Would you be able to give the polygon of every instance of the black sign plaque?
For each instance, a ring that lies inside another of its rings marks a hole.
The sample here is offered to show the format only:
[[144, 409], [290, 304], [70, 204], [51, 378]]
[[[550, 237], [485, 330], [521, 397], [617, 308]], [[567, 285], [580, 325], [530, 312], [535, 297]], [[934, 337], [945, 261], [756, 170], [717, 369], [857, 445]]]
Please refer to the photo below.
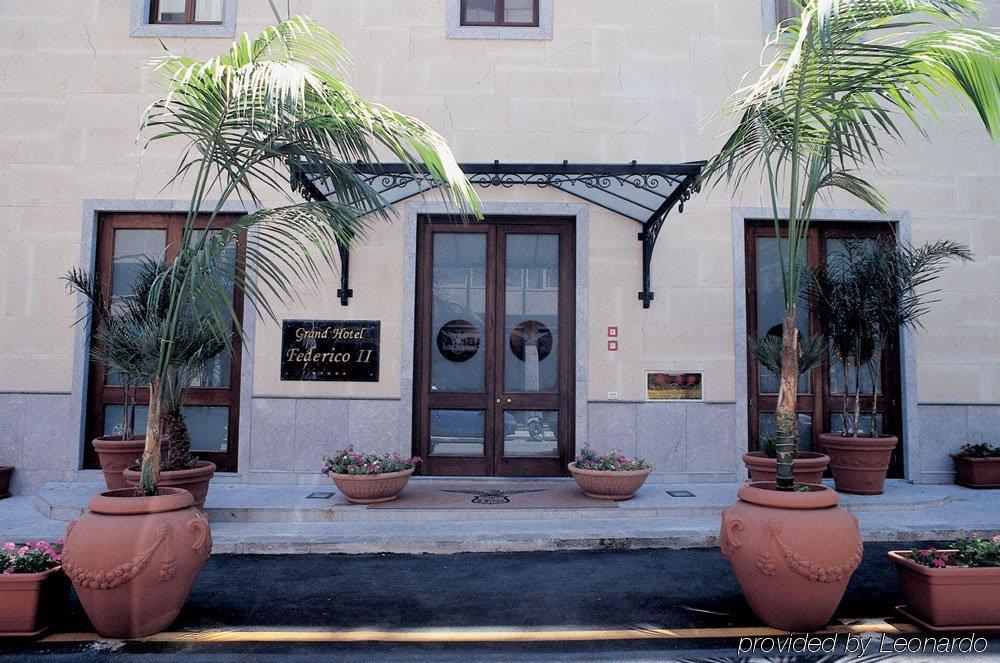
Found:
[[380, 321], [369, 321], [284, 320], [282, 324], [282, 334], [281, 381], [333, 381], [378, 382], [379, 376]]

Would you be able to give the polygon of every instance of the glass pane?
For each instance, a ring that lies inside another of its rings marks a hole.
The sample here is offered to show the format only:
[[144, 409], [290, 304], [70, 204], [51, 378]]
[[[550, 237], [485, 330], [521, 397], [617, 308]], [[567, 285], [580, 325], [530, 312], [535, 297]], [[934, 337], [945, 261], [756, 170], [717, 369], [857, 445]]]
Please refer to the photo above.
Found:
[[[104, 405], [103, 427], [102, 435], [107, 436], [121, 436], [123, 425], [123, 415], [124, 405]], [[145, 405], [138, 405], [134, 407], [133, 424], [133, 434], [141, 437], [145, 434], [147, 423], [148, 407]]]
[[[830, 414], [830, 431], [833, 433], [840, 433], [844, 431], [844, 418], [842, 413], [835, 412]], [[860, 426], [861, 434], [869, 434], [871, 431], [871, 424], [872, 422], [871, 415], [862, 413], [860, 417]], [[884, 424], [883, 415], [880, 414], [876, 416], [876, 422], [879, 428], [880, 433], [884, 432]]]
[[[779, 245], [777, 238], [771, 237], [758, 237], [756, 241], [756, 258], [757, 336], [772, 335], [781, 336], [785, 308], [784, 303]], [[778, 392], [780, 384], [778, 376], [764, 367], [759, 368], [759, 393], [773, 394]], [[801, 332], [808, 332], [808, 303], [801, 299], [796, 310], [797, 326]], [[811, 387], [808, 374], [799, 376], [798, 393], [808, 394]], [[787, 239], [782, 238], [780, 248], [783, 256], [788, 251]]]
[[[225, 452], [228, 448], [228, 428], [229, 410], [228, 406], [184, 406], [182, 410], [188, 429], [193, 451], [214, 452]], [[104, 405], [104, 416], [103, 435], [121, 435], [123, 411], [123, 405]], [[148, 406], [139, 404], [135, 409], [133, 430], [135, 435], [143, 436], [147, 425]]]
[[196, 0], [195, 9], [195, 22], [221, 22], [222, 18], [222, 0]]
[[431, 391], [483, 392], [485, 384], [485, 365], [486, 343], [485, 333], [486, 259], [486, 235], [478, 233], [435, 233], [433, 243], [433, 286], [431, 356]]
[[556, 389], [558, 378], [559, 235], [509, 234], [506, 243], [506, 293], [504, 381], [507, 391], [552, 391]]
[[430, 410], [430, 456], [484, 456], [484, 434], [485, 412], [481, 410]]
[[112, 300], [132, 294], [143, 259], [161, 260], [166, 244], [166, 230], [126, 229], [120, 229], [114, 231], [114, 247], [112, 263]]
[[185, 20], [185, 0], [159, 0], [156, 16], [154, 18], [154, 22], [160, 22], [183, 23]]
[[[834, 355], [831, 350], [829, 358], [830, 364], [829, 386], [831, 394], [844, 394], [844, 366], [842, 361]], [[828, 261], [843, 250], [845, 240], [841, 238], [831, 238], [825, 240], [825, 248]], [[871, 370], [868, 366], [864, 366], [861, 371], [860, 380], [860, 392], [864, 395], [870, 395], [872, 391], [872, 379]], [[856, 387], [855, 382], [857, 378], [857, 368], [852, 365], [848, 367], [847, 383], [850, 393], [854, 394]], [[881, 356], [875, 362], [876, 381], [878, 394], [882, 394], [881, 363]], [[853, 238], [868, 242], [874, 241], [874, 238]]]
[[558, 457], [558, 411], [504, 411], [504, 457]]
[[[797, 417], [798, 421], [798, 434], [797, 447], [799, 451], [812, 451], [812, 415], [804, 413], [798, 413]], [[774, 412], [761, 412], [759, 415], [759, 438], [762, 439], [776, 435], [776, 420]]]
[[534, 22], [534, 0], [505, 0], [504, 5], [504, 23], [515, 23], [530, 24]]
[[228, 446], [229, 406], [184, 406], [182, 410], [191, 440], [192, 451], [219, 452], [227, 452]]
[[[218, 312], [225, 312], [225, 306], [233, 301], [234, 289], [236, 249], [235, 245], [228, 245], [212, 267], [211, 277], [218, 286], [218, 291], [212, 294], [220, 299], [215, 305]], [[229, 387], [231, 359], [229, 351], [224, 349], [191, 376], [191, 386], [196, 387], [223, 388]], [[192, 244], [199, 242], [205, 234], [205, 230], [197, 230], [192, 233], [191, 240]], [[217, 229], [208, 232], [210, 237], [217, 234]], [[227, 301], [223, 302], [223, 296]]]
[[496, 23], [495, 0], [463, 0], [465, 9], [465, 23]]

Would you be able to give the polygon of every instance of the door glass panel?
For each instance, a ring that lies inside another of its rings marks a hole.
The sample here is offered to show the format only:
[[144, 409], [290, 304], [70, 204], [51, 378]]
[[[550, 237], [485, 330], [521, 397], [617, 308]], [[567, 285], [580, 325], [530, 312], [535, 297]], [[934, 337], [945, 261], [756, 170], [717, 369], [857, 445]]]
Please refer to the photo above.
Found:
[[222, 0], [196, 0], [195, 9], [195, 22], [221, 22], [222, 16]]
[[504, 22], [509, 23], [517, 23], [528, 24], [534, 21], [534, 0], [505, 0], [504, 7]]
[[481, 410], [454, 410], [432, 409], [430, 413], [430, 456], [483, 456], [485, 452], [485, 412]]
[[[799, 451], [812, 451], [812, 415], [804, 413], [798, 413], [797, 417], [798, 421], [798, 434], [797, 447]], [[759, 439], [762, 440], [776, 435], [776, 418], [774, 412], [761, 412], [759, 415]]]
[[[105, 405], [103, 411], [103, 426], [102, 435], [107, 436], [121, 436], [123, 425], [123, 414], [124, 406], [120, 404], [114, 405]], [[133, 434], [139, 436], [144, 436], [147, 425], [148, 407], [145, 405], [138, 405], [134, 407], [133, 422]]]
[[227, 452], [228, 446], [229, 406], [184, 406], [182, 410], [191, 441], [192, 452]]
[[[842, 413], [835, 412], [830, 414], [830, 422], [831, 424], [830, 431], [835, 434], [840, 433], [844, 430], [844, 418]], [[859, 426], [861, 434], [871, 434], [871, 429], [872, 419], [870, 413], [862, 413], [860, 417]], [[883, 415], [880, 414], [876, 416], [876, 421], [880, 433], [884, 431], [884, 426]]]
[[504, 457], [558, 457], [558, 411], [518, 411], [506, 410], [504, 414]]
[[[872, 368], [874, 368], [875, 376], [876, 393], [882, 395], [881, 362], [881, 354], [875, 358], [872, 366], [862, 366], [860, 374], [860, 394], [865, 395], [871, 395], [873, 383], [872, 374]], [[829, 355], [829, 363], [830, 367], [829, 382], [830, 394], [844, 394], [844, 362], [834, 354], [831, 347]], [[825, 240], [825, 245], [827, 260], [835, 256], [843, 250], [845, 240], [841, 238], [830, 238]], [[853, 363], [848, 366], [847, 381], [849, 394], [854, 394], [858, 375], [857, 367]], [[865, 242], [875, 241], [869, 238], [858, 238]]]
[[464, 0], [465, 8], [465, 21], [468, 23], [496, 23], [495, 0]]
[[[233, 301], [235, 290], [234, 282], [235, 276], [236, 246], [230, 243], [214, 261], [210, 275], [218, 290], [208, 291], [216, 300], [213, 304], [217, 312], [224, 315], [226, 311], [225, 307]], [[191, 387], [210, 388], [229, 388], [231, 359], [229, 351], [223, 348], [217, 355], [190, 376]], [[194, 230], [191, 237], [191, 245], [195, 245], [204, 237], [206, 230]], [[209, 236], [215, 236], [219, 231], [211, 229]], [[202, 314], [209, 315], [207, 310]]]
[[[777, 238], [771, 237], [757, 237], [756, 242], [756, 256], [757, 336], [772, 335], [781, 336], [785, 308], [784, 303], [779, 245]], [[777, 375], [762, 366], [759, 370], [759, 392], [763, 394], [774, 394], [778, 392], [780, 382]], [[800, 332], [807, 333], [809, 328], [808, 318], [809, 314], [807, 301], [801, 299], [796, 309], [796, 323]], [[799, 375], [798, 394], [810, 394], [811, 385], [808, 374]], [[780, 247], [781, 255], [787, 255], [787, 239], [782, 238]]]
[[535, 392], [556, 390], [558, 378], [559, 235], [521, 234], [508, 234], [506, 240], [506, 286], [504, 383], [507, 391]]
[[486, 253], [487, 241], [485, 233], [436, 233], [433, 237], [433, 292], [431, 342], [431, 391], [460, 392], [483, 392], [485, 385]]
[[185, 19], [185, 0], [159, 0], [156, 16], [154, 18], [154, 22], [184, 23]]

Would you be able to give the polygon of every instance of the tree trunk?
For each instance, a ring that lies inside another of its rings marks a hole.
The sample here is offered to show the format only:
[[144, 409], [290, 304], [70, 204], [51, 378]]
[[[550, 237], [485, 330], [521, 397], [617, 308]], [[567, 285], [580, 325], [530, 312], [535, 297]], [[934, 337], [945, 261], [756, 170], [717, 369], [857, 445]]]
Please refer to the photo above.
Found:
[[786, 308], [782, 331], [781, 368], [780, 383], [776, 412], [777, 489], [787, 491], [794, 489], [793, 463], [795, 454], [797, 422], [796, 406], [797, 402], [799, 339], [796, 324], [796, 309], [794, 305]]
[[150, 383], [149, 409], [148, 413], [145, 446], [142, 460], [140, 486], [140, 491], [147, 496], [152, 496], [156, 494], [161, 462], [160, 451], [162, 400], [162, 388], [159, 378], [153, 378]]
[[854, 422], [853, 423], [854, 426], [853, 435], [856, 438], [860, 436], [860, 405], [861, 379], [862, 367], [860, 363], [856, 362], [855, 371], [854, 409], [853, 418]]
[[191, 465], [191, 445], [189, 433], [183, 415], [180, 410], [175, 410], [168, 406], [163, 415], [163, 429], [165, 434], [169, 435], [170, 441], [168, 447], [168, 462], [165, 469], [170, 470], [185, 469]]

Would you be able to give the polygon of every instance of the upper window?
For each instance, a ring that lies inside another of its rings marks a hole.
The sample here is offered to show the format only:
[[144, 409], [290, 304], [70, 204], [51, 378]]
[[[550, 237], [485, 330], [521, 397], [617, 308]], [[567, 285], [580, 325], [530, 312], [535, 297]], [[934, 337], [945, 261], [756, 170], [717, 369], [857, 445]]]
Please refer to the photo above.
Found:
[[775, 0], [775, 12], [776, 22], [779, 23], [799, 14], [801, 9], [790, 0]]
[[539, 23], [539, 0], [461, 0], [461, 25], [468, 26], [538, 27]]
[[157, 24], [221, 24], [222, 18], [223, 0], [151, 0], [151, 6], [150, 23]]

